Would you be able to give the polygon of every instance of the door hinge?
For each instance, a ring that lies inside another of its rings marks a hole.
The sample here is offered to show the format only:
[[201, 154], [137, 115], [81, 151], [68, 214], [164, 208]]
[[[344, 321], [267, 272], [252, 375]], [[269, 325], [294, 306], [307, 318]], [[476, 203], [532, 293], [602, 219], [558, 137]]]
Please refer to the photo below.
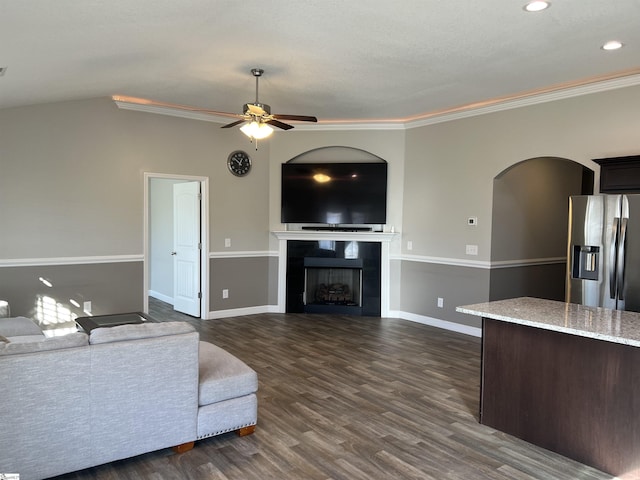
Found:
[[201, 200], [202, 200], [202, 194], [200, 193], [196, 194], [198, 195], [198, 199]]
[[200, 243], [202, 242], [198, 243], [198, 249], [201, 250], [202, 248], [202, 243]]
[[202, 292], [198, 292], [198, 299], [201, 299], [202, 297]]

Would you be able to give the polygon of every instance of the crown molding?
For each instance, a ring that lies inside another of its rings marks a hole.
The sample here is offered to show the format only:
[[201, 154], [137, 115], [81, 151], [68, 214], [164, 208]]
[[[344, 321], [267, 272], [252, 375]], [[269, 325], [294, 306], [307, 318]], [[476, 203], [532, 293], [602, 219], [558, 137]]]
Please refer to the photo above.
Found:
[[[366, 121], [359, 120], [349, 121], [321, 121], [312, 125], [296, 125], [297, 131], [382, 130], [403, 130], [441, 123], [540, 104], [623, 88], [640, 85], [640, 68], [611, 75], [610, 76], [555, 86], [544, 89], [457, 107], [429, 113], [408, 119], [390, 119]], [[217, 123], [228, 123], [228, 117], [202, 112], [173, 108], [167, 104], [156, 103], [152, 101], [114, 95], [112, 99], [120, 109], [144, 112]]]
[[112, 96], [112, 99], [118, 108], [122, 109], [170, 116], [190, 119], [218, 123], [230, 122], [228, 118], [201, 112], [183, 110], [178, 108], [174, 108], [160, 105], [155, 105], [151, 103], [142, 104], [120, 98], [117, 96]]
[[437, 112], [425, 115], [419, 118], [405, 123], [406, 128], [414, 128], [492, 113], [561, 100], [628, 87], [640, 85], [640, 73], [632, 73], [627, 75], [564, 87], [551, 88], [544, 91], [533, 92], [509, 97], [451, 109], [441, 112]]

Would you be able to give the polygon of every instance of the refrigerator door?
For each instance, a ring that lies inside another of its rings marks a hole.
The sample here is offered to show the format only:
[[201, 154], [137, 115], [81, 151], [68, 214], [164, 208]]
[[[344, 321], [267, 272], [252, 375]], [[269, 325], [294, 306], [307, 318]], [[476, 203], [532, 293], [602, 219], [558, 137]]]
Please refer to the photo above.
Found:
[[616, 270], [618, 233], [621, 199], [621, 195], [593, 195], [591, 196], [571, 196], [569, 204], [569, 226], [568, 237], [566, 298], [568, 302], [594, 306], [600, 306], [613, 309], [617, 308]]
[[636, 312], [640, 312], [640, 195], [625, 195], [622, 199], [621, 226], [619, 252], [620, 258], [618, 262], [619, 268], [617, 274], [619, 280], [618, 289], [618, 308]]

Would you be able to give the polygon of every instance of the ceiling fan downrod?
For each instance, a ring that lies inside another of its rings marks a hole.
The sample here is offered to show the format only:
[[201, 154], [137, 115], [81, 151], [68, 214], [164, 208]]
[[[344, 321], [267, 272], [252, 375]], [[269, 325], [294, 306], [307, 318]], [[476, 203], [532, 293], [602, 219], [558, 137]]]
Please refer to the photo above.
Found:
[[259, 68], [254, 68], [250, 70], [252, 71], [251, 72], [254, 76], [256, 80], [256, 89], [255, 104], [259, 104], [258, 96], [259, 92], [259, 79], [262, 75], [264, 72], [264, 70]]

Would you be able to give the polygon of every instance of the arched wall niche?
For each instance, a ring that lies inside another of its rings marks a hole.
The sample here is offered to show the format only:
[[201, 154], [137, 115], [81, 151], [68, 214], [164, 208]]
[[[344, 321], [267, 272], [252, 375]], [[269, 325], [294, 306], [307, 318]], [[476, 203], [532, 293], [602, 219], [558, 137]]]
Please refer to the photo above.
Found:
[[358, 148], [343, 146], [324, 146], [304, 152], [290, 159], [285, 163], [317, 163], [321, 162], [328, 163], [346, 163], [382, 162], [386, 163], [386, 161], [380, 157], [367, 151]]
[[561, 157], [537, 157], [518, 162], [499, 173], [493, 180], [493, 199], [492, 214], [490, 299], [495, 300], [525, 296], [531, 296], [564, 301], [568, 218], [568, 196], [593, 193], [594, 172], [578, 162]]

